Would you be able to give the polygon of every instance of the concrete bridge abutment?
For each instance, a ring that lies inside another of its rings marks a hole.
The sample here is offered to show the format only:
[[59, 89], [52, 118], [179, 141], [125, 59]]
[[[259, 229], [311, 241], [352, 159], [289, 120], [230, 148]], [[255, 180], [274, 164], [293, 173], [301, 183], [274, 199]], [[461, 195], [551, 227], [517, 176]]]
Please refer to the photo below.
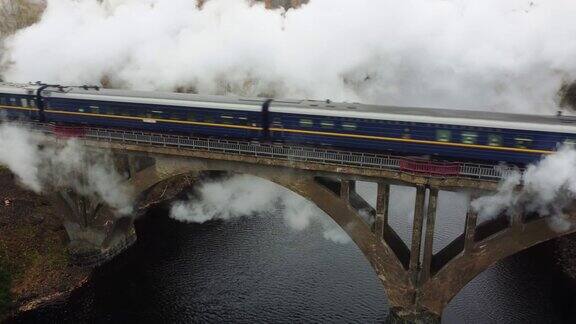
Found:
[[[136, 241], [136, 234], [134, 226], [134, 215], [130, 214], [126, 215], [110, 207], [99, 196], [86, 192], [78, 193], [78, 190], [70, 187], [57, 187], [52, 189], [51, 200], [58, 209], [60, 217], [68, 237], [68, 248], [70, 260], [73, 264], [83, 266], [94, 266], [104, 263], [125, 250]], [[115, 168], [125, 179], [123, 184], [126, 188], [125, 192], [130, 192], [127, 184], [134, 175], [155, 162], [152, 160], [125, 154], [116, 154], [110, 161], [114, 163]], [[79, 183], [87, 182], [83, 178], [87, 170], [77, 170]]]
[[69, 240], [68, 248], [70, 260], [73, 264], [81, 266], [94, 266], [104, 263], [120, 253], [136, 241], [136, 235], [132, 216], [119, 216], [101, 201], [95, 198], [80, 195], [69, 189], [61, 189], [52, 194], [52, 200], [59, 210], [61, 218]]

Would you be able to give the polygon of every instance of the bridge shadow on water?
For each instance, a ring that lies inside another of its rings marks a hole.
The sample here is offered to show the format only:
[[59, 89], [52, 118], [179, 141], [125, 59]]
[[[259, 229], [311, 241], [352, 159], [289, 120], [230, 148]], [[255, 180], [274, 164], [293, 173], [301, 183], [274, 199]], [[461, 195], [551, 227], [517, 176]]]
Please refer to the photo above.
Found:
[[[389, 312], [383, 288], [366, 259], [353, 243], [342, 245], [323, 239], [321, 228], [314, 225], [300, 232], [289, 229], [278, 215], [263, 215], [228, 221], [213, 221], [203, 224], [184, 224], [168, 218], [166, 209], [158, 207], [136, 222], [138, 240], [135, 246], [95, 272], [93, 279], [87, 286], [76, 292], [68, 302], [25, 314], [12, 321], [18, 323], [44, 323], [213, 322], [348, 322], [369, 323], [384, 322]], [[552, 243], [546, 243], [506, 259], [487, 270], [467, 285], [448, 306], [443, 315], [443, 323], [547, 323], [572, 322], [576, 320], [574, 294], [576, 290], [554, 266], [551, 256]]]

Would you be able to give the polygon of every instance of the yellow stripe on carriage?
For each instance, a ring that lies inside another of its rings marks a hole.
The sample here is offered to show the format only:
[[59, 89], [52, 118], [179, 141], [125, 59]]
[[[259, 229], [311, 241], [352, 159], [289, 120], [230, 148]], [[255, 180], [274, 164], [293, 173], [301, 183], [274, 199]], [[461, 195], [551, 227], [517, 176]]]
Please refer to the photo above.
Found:
[[186, 121], [176, 120], [157, 118], [139, 117], [129, 116], [123, 116], [103, 114], [88, 113], [76, 112], [63, 111], [45, 110], [45, 113], [65, 114], [70, 115], [78, 115], [94, 117], [101, 117], [121, 119], [136, 120], [144, 122], [155, 121], [160, 122], [195, 125], [206, 126], [221, 127], [242, 129], [257, 130], [262, 130], [262, 128], [253, 126], [234, 125], [213, 123], [202, 122]]
[[477, 148], [491, 150], [505, 151], [540, 154], [550, 154], [555, 151], [539, 150], [517, 148], [494, 146], [445, 142], [424, 140], [420, 140], [400, 138], [353, 134], [347, 133], [341, 133], [325, 132], [277, 128], [271, 128], [270, 131], [296, 133], [327, 136], [343, 137], [363, 139], [378, 140], [408, 143], [425, 144], [456, 147], [473, 148]]
[[0, 108], [5, 109], [25, 110], [30, 111], [38, 111], [38, 109], [36, 108], [32, 108], [16, 106], [10, 106], [0, 105]]

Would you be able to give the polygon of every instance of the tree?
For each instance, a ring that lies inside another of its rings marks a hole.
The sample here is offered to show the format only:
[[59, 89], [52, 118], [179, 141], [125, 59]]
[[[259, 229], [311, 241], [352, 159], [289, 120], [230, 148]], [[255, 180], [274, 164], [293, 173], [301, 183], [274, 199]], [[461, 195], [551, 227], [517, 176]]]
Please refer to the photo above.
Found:
[[4, 0], [0, 2], [0, 39], [5, 37], [13, 33], [22, 28], [32, 25], [38, 21], [45, 7], [45, 1], [19, 0]]

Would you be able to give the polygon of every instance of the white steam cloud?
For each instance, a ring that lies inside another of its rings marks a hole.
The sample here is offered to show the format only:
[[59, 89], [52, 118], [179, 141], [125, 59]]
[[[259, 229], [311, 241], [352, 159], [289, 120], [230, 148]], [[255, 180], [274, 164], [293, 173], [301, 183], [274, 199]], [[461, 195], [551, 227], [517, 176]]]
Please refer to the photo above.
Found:
[[44, 135], [34, 133], [23, 127], [2, 123], [0, 127], [0, 165], [7, 167], [15, 174], [23, 185], [37, 193], [43, 193], [61, 188], [71, 188], [78, 194], [99, 199], [108, 205], [120, 215], [126, 215], [132, 213], [132, 203], [130, 194], [122, 183], [124, 178], [116, 172], [113, 161], [105, 154], [88, 153], [84, 147], [77, 141], [72, 139], [64, 141], [59, 145], [42, 145]]
[[564, 213], [564, 209], [570, 206], [576, 197], [576, 152], [572, 147], [564, 146], [556, 153], [546, 157], [537, 163], [529, 166], [523, 173], [516, 172], [506, 178], [501, 184], [498, 192], [493, 195], [479, 198], [472, 202], [472, 207], [478, 212], [481, 219], [488, 219], [496, 217], [504, 212], [510, 215], [519, 207], [523, 213], [536, 213], [542, 216], [551, 216], [550, 226], [559, 231], [564, 231], [573, 226], [573, 221]]
[[[572, 0], [486, 0], [480, 1], [440, 0], [314, 0], [297, 10], [265, 10], [262, 4], [246, 0], [208, 0], [201, 10], [190, 0], [47, 0], [47, 7], [39, 23], [8, 37], [0, 47], [0, 70], [5, 80], [18, 82], [41, 81], [66, 84], [104, 84], [114, 87], [254, 95], [358, 101], [373, 103], [548, 114], [556, 110], [558, 89], [576, 79], [576, 3]], [[507, 179], [498, 194], [476, 200], [474, 204], [483, 217], [492, 217], [522, 202], [531, 211], [556, 215], [554, 222], [564, 224], [561, 209], [575, 194], [575, 151], [564, 149], [558, 153], [529, 168], [525, 174], [516, 174]], [[215, 217], [230, 218], [270, 207], [262, 201], [255, 199], [254, 206], [244, 206], [241, 201], [229, 203], [235, 208], [221, 207], [219, 201], [173, 208], [175, 217], [180, 214], [201, 221]], [[7, 164], [34, 190], [42, 189], [41, 172], [29, 167], [43, 164], [34, 159], [24, 159], [2, 154], [2, 162]], [[17, 148], [19, 155], [38, 157], [34, 148]], [[3, 137], [15, 135], [5, 133], [0, 140], [11, 155], [15, 150]], [[281, 194], [260, 191], [260, 196], [278, 200]], [[226, 187], [213, 187], [212, 191], [227, 191]], [[525, 185], [519, 193], [515, 189], [520, 182]], [[213, 206], [203, 212], [202, 206]], [[301, 216], [305, 224], [309, 218]]]
[[238, 175], [222, 181], [207, 182], [200, 185], [197, 197], [191, 197], [189, 201], [177, 201], [171, 206], [170, 216], [176, 220], [195, 223], [203, 223], [210, 220], [220, 219], [225, 220], [247, 216], [263, 216], [270, 213], [281, 213], [287, 224], [295, 230], [303, 230], [313, 223], [319, 223], [322, 227], [324, 237], [338, 243], [346, 243], [350, 241], [347, 234], [323, 212], [314, 205], [303, 198], [274, 183], [254, 177], [245, 175]]
[[48, 0], [46, 11], [39, 23], [23, 30], [6, 40], [3, 58], [4, 78], [9, 81], [27, 82], [39, 80], [65, 84], [97, 84], [103, 82], [115, 87], [172, 90], [181, 89], [207, 93], [231, 93], [247, 95], [268, 95], [369, 102], [373, 103], [540, 113], [550, 113], [556, 110], [556, 94], [562, 84], [576, 79], [576, 3], [572, 0], [494, 0], [472, 1], [450, 0], [314, 0], [297, 10], [265, 10], [262, 3], [245, 0], [209, 0], [200, 11], [193, 0]]

